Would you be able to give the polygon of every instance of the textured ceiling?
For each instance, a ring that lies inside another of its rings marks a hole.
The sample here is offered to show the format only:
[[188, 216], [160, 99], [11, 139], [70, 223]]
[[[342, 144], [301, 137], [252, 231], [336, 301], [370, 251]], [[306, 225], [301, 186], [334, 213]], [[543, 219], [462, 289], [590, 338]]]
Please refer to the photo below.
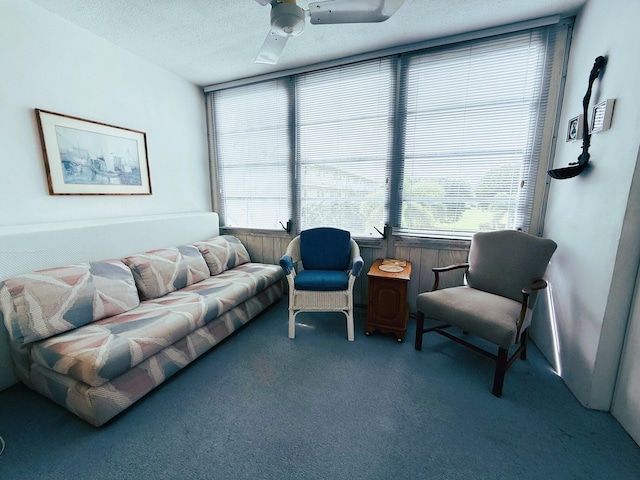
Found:
[[[198, 85], [203, 86], [341, 58], [358, 54], [551, 15], [572, 15], [588, 0], [405, 0], [404, 5], [387, 22], [371, 24], [307, 25], [301, 35], [289, 40], [277, 65], [254, 64], [254, 60], [269, 30], [269, 6], [262, 6], [253, 0], [31, 0], [36, 4], [81, 27], [113, 43]], [[306, 9], [309, 0], [299, 0], [298, 5]]]

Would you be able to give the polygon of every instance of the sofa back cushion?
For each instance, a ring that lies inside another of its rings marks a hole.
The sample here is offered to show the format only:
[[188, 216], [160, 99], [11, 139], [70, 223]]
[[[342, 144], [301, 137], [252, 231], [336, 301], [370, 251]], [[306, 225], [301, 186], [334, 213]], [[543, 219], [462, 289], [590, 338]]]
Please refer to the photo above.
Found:
[[105, 261], [64, 266], [16, 276], [5, 280], [0, 285], [0, 304], [8, 331], [13, 341], [19, 343], [29, 343], [67, 331], [98, 320], [128, 311], [138, 306], [140, 302], [133, 277], [129, 268], [117, 259]]
[[234, 267], [251, 261], [250, 257], [245, 247], [239, 239], [230, 235], [221, 235], [207, 240], [201, 241], [194, 244], [202, 254], [208, 266], [211, 276], [216, 275]]
[[191, 245], [183, 245], [176, 247], [168, 247], [126, 257], [123, 261], [131, 270], [142, 300], [158, 298], [174, 291], [204, 280], [210, 276], [208, 267], [198, 249]]

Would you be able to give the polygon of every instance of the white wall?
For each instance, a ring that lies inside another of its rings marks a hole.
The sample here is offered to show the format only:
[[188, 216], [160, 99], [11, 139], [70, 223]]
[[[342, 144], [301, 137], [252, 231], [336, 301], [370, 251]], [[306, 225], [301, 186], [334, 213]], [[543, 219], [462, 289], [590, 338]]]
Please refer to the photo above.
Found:
[[591, 105], [609, 98], [616, 99], [611, 130], [592, 135], [591, 150], [591, 168], [576, 178], [565, 180], [552, 180], [544, 234], [558, 243], [559, 247], [547, 272], [555, 307], [555, 333], [551, 315], [548, 322], [539, 322], [531, 335], [551, 362], [557, 366], [562, 377], [581, 403], [591, 408], [609, 410], [615, 385], [621, 350], [632, 300], [640, 253], [640, 212], [637, 208], [640, 186], [636, 165], [640, 141], [640, 91], [637, 86], [640, 75], [640, 44], [635, 37], [638, 31], [637, 20], [640, 16], [640, 3], [635, 0], [590, 0], [577, 18], [572, 43], [554, 167], [562, 167], [577, 159], [581, 151], [581, 142], [566, 143], [564, 139], [568, 119], [582, 112], [582, 100], [587, 88], [589, 74], [597, 55], [608, 56], [608, 62], [604, 72], [594, 85]]
[[[0, 0], [0, 227], [10, 227], [16, 232], [30, 224], [190, 212], [211, 211], [204, 99], [201, 89], [97, 37], [26, 1]], [[43, 109], [146, 132], [153, 195], [147, 196], [49, 196], [35, 112], [35, 108]], [[0, 370], [0, 389], [14, 382], [12, 375]], [[6, 348], [0, 348], [0, 366], [11, 362]], [[0, 332], [0, 344], [4, 347], [6, 334]], [[0, 270], [0, 281], [7, 276]]]
[[635, 440], [640, 446], [640, 383], [638, 379], [640, 375], [640, 292], [638, 288], [640, 284], [640, 274], [636, 281], [636, 292], [629, 327], [627, 331], [619, 373], [614, 394], [614, 398], [611, 410], [612, 414]]
[[[201, 89], [158, 67], [131, 54], [27, 1], [0, 0], [0, 166], [0, 226], [76, 220], [104, 217], [120, 217], [210, 210], [208, 161], [204, 99]], [[35, 112], [35, 108], [43, 109], [146, 132], [153, 195], [149, 196], [49, 196]]]

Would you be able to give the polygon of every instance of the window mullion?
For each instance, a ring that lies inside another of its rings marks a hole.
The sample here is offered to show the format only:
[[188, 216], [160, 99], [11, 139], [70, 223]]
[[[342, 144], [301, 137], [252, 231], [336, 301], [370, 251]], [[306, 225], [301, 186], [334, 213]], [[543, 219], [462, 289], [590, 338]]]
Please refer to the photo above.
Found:
[[291, 218], [291, 233], [295, 235], [300, 232], [300, 215], [298, 191], [299, 193], [297, 154], [299, 137], [297, 125], [297, 89], [295, 76], [289, 76], [288, 79], [289, 111], [289, 124], [288, 129], [290, 133], [290, 144], [289, 167], [288, 178], [289, 176], [289, 194]]
[[393, 109], [394, 107], [394, 114], [393, 118], [390, 122], [392, 126], [392, 150], [390, 155], [388, 168], [389, 176], [388, 192], [389, 210], [388, 224], [390, 228], [395, 228], [400, 225], [400, 219], [402, 192], [402, 177], [404, 165], [404, 157], [406, 113], [406, 98], [405, 94], [407, 78], [401, 65], [404, 60], [403, 55], [399, 55], [395, 58], [394, 67], [395, 71], [394, 98]]

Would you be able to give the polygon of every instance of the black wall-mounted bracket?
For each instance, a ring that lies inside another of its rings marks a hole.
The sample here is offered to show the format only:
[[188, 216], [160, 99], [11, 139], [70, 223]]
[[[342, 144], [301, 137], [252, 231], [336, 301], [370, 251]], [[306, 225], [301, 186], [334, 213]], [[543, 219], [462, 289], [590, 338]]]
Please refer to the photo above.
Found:
[[286, 224], [286, 226], [281, 222], [279, 222], [282, 228], [289, 234], [292, 232], [292, 221], [293, 220], [289, 219]]
[[590, 157], [588, 150], [590, 145], [591, 135], [588, 123], [588, 109], [591, 97], [593, 84], [608, 60], [604, 57], [600, 56], [596, 58], [589, 77], [588, 89], [583, 99], [583, 139], [582, 152], [579, 156], [577, 162], [571, 162], [568, 167], [553, 169], [548, 171], [549, 176], [555, 179], [565, 179], [572, 178], [580, 174], [586, 167]]

